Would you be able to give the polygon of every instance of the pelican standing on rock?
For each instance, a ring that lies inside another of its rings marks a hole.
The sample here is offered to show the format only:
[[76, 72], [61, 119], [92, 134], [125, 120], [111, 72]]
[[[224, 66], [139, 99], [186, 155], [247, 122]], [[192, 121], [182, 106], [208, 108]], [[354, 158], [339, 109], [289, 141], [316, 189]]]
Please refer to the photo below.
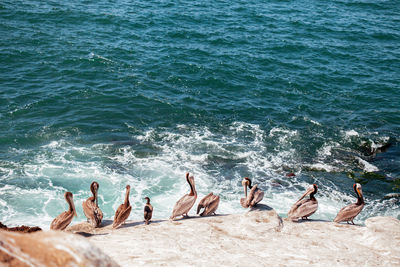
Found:
[[73, 201], [73, 196], [71, 192], [65, 192], [64, 197], [67, 202], [69, 206], [69, 210], [62, 213], [55, 218], [52, 222], [50, 226], [51, 231], [52, 230], [64, 230], [71, 222], [73, 218], [73, 216], [77, 216], [75, 207]]
[[103, 213], [102, 212], [98, 206], [98, 192], [99, 184], [95, 181], [91, 183], [90, 189], [93, 195], [93, 196], [88, 198], [87, 200], [82, 203], [83, 211], [88, 220], [92, 225], [93, 227], [97, 227], [100, 226], [103, 217]]
[[198, 215], [200, 211], [203, 207], [204, 208], [203, 212], [199, 215], [202, 216], [207, 216], [213, 214], [215, 215], [215, 211], [217, 210], [220, 200], [220, 197], [216, 195], [213, 195], [212, 191], [211, 193], [210, 193], [202, 199], [198, 205], [197, 209], [197, 213]]
[[131, 211], [132, 207], [130, 204], [129, 199], [130, 189], [130, 185], [127, 185], [126, 188], [125, 200], [124, 203], [119, 206], [116, 212], [114, 217], [114, 221], [112, 227], [115, 228], [116, 228], [125, 222], [129, 216]]
[[[308, 217], [315, 213], [318, 207], [318, 202], [314, 196], [317, 193], [318, 187], [316, 184], [313, 184], [308, 187], [306, 191], [301, 197], [292, 207], [288, 213], [288, 218], [294, 221], [298, 220], [300, 218], [304, 219], [308, 219]], [[304, 199], [307, 195], [311, 195], [309, 199]]]
[[145, 224], [148, 225], [152, 217], [153, 208], [151, 204], [150, 203], [150, 198], [148, 197], [143, 198], [148, 201], [147, 202], [144, 208], [144, 216]]
[[[251, 180], [247, 177], [246, 177], [242, 180], [242, 184], [244, 187], [245, 198], [241, 198], [240, 202], [243, 208], [253, 207], [263, 199], [264, 193], [264, 192], [259, 189], [257, 185], [252, 186], [251, 184]], [[249, 187], [250, 191], [250, 192], [247, 196], [247, 187]]]
[[190, 188], [190, 193], [183, 196], [182, 198], [177, 201], [174, 207], [172, 215], [169, 219], [173, 220], [178, 216], [182, 215], [188, 217], [188, 213], [189, 211], [193, 206], [197, 198], [197, 193], [195, 187], [194, 177], [192, 176], [189, 177], [189, 173], [186, 173], [186, 179], [189, 184]]
[[345, 221], [349, 224], [349, 220], [354, 225], [353, 219], [361, 212], [365, 204], [364, 202], [361, 185], [357, 183], [353, 185], [354, 190], [357, 196], [357, 202], [349, 205], [341, 209], [333, 221], [339, 223]]

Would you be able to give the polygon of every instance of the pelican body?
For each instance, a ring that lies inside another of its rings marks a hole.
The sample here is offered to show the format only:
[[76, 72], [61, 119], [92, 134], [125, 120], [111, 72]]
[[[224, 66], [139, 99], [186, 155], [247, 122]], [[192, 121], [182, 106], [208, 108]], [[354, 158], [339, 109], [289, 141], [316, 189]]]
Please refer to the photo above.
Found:
[[348, 223], [350, 222], [354, 225], [353, 219], [361, 212], [365, 204], [364, 202], [362, 190], [361, 185], [357, 183], [353, 185], [353, 188], [357, 196], [357, 202], [349, 205], [341, 209], [333, 221], [339, 223], [345, 221]]
[[[252, 186], [251, 181], [248, 177], [246, 177], [242, 180], [242, 184], [244, 187], [245, 198], [241, 198], [240, 202], [243, 208], [253, 207], [263, 199], [264, 193], [264, 192], [259, 189], [257, 185]], [[249, 187], [250, 191], [248, 195], [247, 193], [247, 187]]]
[[99, 227], [101, 223], [103, 216], [103, 214], [101, 210], [98, 206], [98, 192], [99, 184], [95, 181], [91, 183], [90, 189], [93, 195], [93, 196], [88, 198], [87, 200], [82, 203], [83, 211], [89, 222], [91, 223], [93, 227]]
[[153, 206], [150, 203], [150, 198], [148, 197], [146, 197], [147, 202], [144, 208], [144, 216], [145, 224], [148, 225], [152, 217], [153, 210]]
[[126, 188], [125, 200], [123, 204], [120, 205], [116, 211], [114, 218], [114, 221], [112, 227], [115, 228], [116, 228], [125, 222], [129, 216], [131, 211], [132, 207], [130, 204], [129, 199], [130, 189], [130, 185], [127, 185]]
[[186, 173], [186, 179], [190, 187], [190, 193], [185, 195], [177, 201], [174, 207], [173, 212], [170, 218], [172, 220], [173, 220], [178, 216], [184, 216], [188, 217], [188, 213], [193, 206], [197, 198], [197, 193], [195, 187], [194, 177], [192, 176], [189, 177], [189, 173]]
[[[318, 187], [316, 184], [313, 184], [308, 187], [306, 191], [297, 202], [293, 205], [288, 213], [288, 218], [294, 221], [298, 220], [300, 218], [304, 219], [308, 219], [308, 217], [315, 213], [318, 207], [318, 202], [314, 196], [317, 193]], [[309, 199], [304, 199], [307, 195], [311, 195]]]
[[69, 210], [62, 213], [55, 218], [52, 222], [50, 226], [51, 231], [52, 230], [64, 230], [71, 222], [74, 216], [77, 216], [75, 207], [73, 201], [73, 196], [71, 192], [65, 192], [64, 197], [67, 202], [69, 206]]
[[220, 197], [216, 195], [213, 195], [212, 191], [211, 193], [210, 193], [202, 199], [198, 205], [197, 210], [197, 215], [203, 207], [204, 209], [202, 213], [200, 213], [200, 216], [207, 216], [213, 214], [215, 215], [215, 211], [217, 210], [220, 200]]

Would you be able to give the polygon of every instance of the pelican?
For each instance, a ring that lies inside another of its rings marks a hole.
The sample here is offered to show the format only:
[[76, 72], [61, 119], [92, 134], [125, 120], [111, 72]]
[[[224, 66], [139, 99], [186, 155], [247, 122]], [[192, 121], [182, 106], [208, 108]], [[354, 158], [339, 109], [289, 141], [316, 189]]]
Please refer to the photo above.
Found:
[[65, 192], [64, 197], [67, 202], [69, 206], [69, 210], [62, 213], [55, 218], [52, 222], [50, 226], [51, 231], [52, 230], [64, 230], [71, 222], [73, 218], [73, 216], [77, 216], [76, 210], [73, 201], [73, 196], [71, 192]]
[[353, 185], [354, 190], [357, 196], [357, 202], [349, 205], [341, 209], [337, 215], [334, 220], [334, 222], [338, 222], [337, 223], [345, 221], [349, 224], [349, 220], [354, 225], [353, 219], [361, 212], [365, 204], [364, 202], [361, 185], [357, 183]]
[[213, 214], [215, 215], [215, 211], [217, 210], [220, 200], [220, 197], [216, 195], [212, 195], [214, 194], [211, 192], [202, 199], [198, 205], [197, 209], [197, 213], [198, 215], [200, 211], [203, 207], [204, 208], [203, 212], [199, 215], [201, 216], [205, 216]]
[[150, 198], [148, 197], [143, 198], [148, 201], [147, 202], [144, 208], [144, 214], [145, 224], [148, 225], [150, 220], [151, 220], [152, 217], [153, 207], [150, 203]]
[[125, 222], [129, 216], [132, 208], [129, 201], [130, 187], [130, 185], [127, 185], [126, 188], [125, 200], [124, 203], [119, 206], [116, 212], [114, 217], [114, 221], [112, 227], [115, 228], [116, 228]]
[[[313, 184], [308, 187], [306, 191], [297, 202], [293, 205], [288, 213], [288, 218], [294, 221], [294, 220], [298, 220], [298, 218], [306, 219], [310, 216], [315, 213], [318, 207], [318, 202], [314, 196], [317, 193], [318, 187], [316, 184]], [[307, 195], [311, 195], [309, 199], [304, 199]]]
[[88, 198], [87, 200], [82, 203], [83, 210], [85, 215], [88, 219], [88, 222], [91, 222], [92, 226], [96, 227], [100, 226], [103, 216], [102, 212], [98, 206], [98, 200], [97, 196], [99, 185], [99, 184], [95, 181], [91, 183], [90, 189], [93, 195], [93, 196]]
[[[257, 188], [257, 185], [252, 186], [251, 184], [251, 180], [247, 177], [246, 177], [242, 180], [242, 184], [244, 187], [245, 198], [241, 198], [240, 202], [243, 208], [253, 207], [263, 199], [264, 193], [264, 192]], [[247, 195], [247, 186], [249, 187], [250, 191], [249, 195]]]
[[195, 186], [194, 177], [192, 176], [189, 177], [189, 173], [186, 173], [186, 179], [189, 184], [190, 188], [190, 193], [185, 195], [180, 199], [177, 201], [174, 207], [172, 215], [169, 219], [173, 220], [178, 216], [182, 215], [188, 217], [188, 213], [194, 204], [197, 198], [197, 193], [195, 189]]

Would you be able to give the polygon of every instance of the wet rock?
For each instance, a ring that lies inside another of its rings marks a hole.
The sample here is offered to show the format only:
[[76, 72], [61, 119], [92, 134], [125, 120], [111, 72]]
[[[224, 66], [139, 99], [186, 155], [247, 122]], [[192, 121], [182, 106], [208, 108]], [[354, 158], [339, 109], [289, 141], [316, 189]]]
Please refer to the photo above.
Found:
[[23, 226], [11, 227], [10, 228], [0, 222], [0, 228], [1, 230], [17, 232], [28, 233], [39, 231], [43, 230], [41, 228], [36, 226], [33, 227], [22, 225]]

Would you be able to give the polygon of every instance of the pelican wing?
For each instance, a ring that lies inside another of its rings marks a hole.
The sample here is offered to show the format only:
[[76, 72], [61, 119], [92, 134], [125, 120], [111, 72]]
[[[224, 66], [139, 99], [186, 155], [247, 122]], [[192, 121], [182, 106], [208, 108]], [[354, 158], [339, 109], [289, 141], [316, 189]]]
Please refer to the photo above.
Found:
[[204, 216], [205, 216], [209, 215], [213, 213], [217, 210], [218, 206], [219, 206], [220, 198], [219, 196], [213, 195], [210, 199], [209, 197], [207, 204], [206, 202], [205, 210], [199, 215]]
[[65, 211], [56, 217], [52, 222], [50, 226], [50, 229], [55, 230], [64, 230], [71, 222], [73, 218], [74, 214], [74, 213], [69, 211]]
[[211, 192], [202, 199], [201, 200], [198, 205], [197, 208], [197, 213], [198, 215], [200, 211], [203, 207], [204, 209], [212, 199], [214, 195], [213, 194], [212, 192]]
[[124, 209], [124, 204], [121, 204], [116, 211], [114, 218], [114, 222], [115, 222], [121, 213]]
[[254, 192], [254, 196], [251, 202], [250, 201], [250, 206], [252, 207], [254, 206], [262, 200], [264, 195], [264, 192], [259, 189], [258, 189]]
[[185, 214], [187, 214], [191, 208], [192, 208], [196, 200], [197, 196], [198, 195], [189, 196], [191, 195], [187, 194], [177, 201], [174, 207], [171, 219], [173, 219], [178, 216]]
[[251, 189], [247, 197], [246, 204], [246, 206], [250, 206], [252, 207], [254, 206], [262, 200], [264, 195], [264, 191], [263, 193], [259, 188], [258, 190], [258, 185], [254, 185]]
[[288, 217], [291, 218], [295, 218], [297, 213], [296, 212], [299, 207], [307, 201], [307, 199], [302, 199], [298, 201], [294, 204], [293, 205], [288, 213]]
[[353, 203], [341, 209], [337, 215], [334, 220], [334, 222], [338, 222], [349, 221], [353, 220], [362, 210], [364, 206], [364, 204], [358, 205], [355, 203]]
[[95, 205], [94, 199], [95, 198], [91, 197], [82, 203], [83, 210], [85, 215], [91, 222], [94, 227], [98, 227], [101, 223], [103, 216], [101, 209]]
[[[127, 206], [126, 206], [123, 204], [122, 203], [118, 209], [120, 209], [121, 208], [120, 212], [117, 214], [119, 215], [114, 218], [113, 227], [114, 228], [115, 228], [119, 226], [125, 222], [129, 216], [132, 208], [131, 205]], [[122, 205], [122, 208], [121, 207]], [[117, 211], [118, 213], [118, 210]]]
[[295, 203], [290, 211], [289, 210], [288, 216], [289, 218], [294, 219], [311, 216], [314, 212], [315, 213], [318, 207], [318, 203], [317, 200], [306, 199], [302, 199], [302, 200]]
[[247, 203], [247, 198], [241, 198], [240, 201], [241, 206], [244, 208], [248, 208], [249, 206]]

